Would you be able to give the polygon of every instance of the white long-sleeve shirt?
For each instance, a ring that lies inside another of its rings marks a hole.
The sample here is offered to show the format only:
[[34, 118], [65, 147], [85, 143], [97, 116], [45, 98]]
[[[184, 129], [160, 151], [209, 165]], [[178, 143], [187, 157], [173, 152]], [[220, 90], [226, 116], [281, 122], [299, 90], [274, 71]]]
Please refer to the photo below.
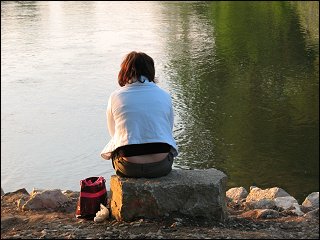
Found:
[[178, 155], [178, 149], [175, 141], [173, 137], [173, 131], [174, 116], [171, 96], [165, 91], [159, 87], [153, 82], [149, 82], [146, 78], [144, 83], [137, 81], [131, 84], [127, 84], [119, 89], [111, 93], [108, 101], [107, 112], [107, 125], [111, 139], [101, 152], [101, 157], [107, 160], [111, 158], [111, 152], [121, 146], [132, 144], [138, 144], [160, 142], [171, 145], [171, 151], [175, 157]]

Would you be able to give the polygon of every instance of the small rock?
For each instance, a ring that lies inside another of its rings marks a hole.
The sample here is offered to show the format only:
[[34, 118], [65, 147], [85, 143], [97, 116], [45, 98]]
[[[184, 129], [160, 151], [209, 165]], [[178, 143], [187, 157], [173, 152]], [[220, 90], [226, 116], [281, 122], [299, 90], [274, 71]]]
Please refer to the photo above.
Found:
[[53, 190], [47, 190], [33, 193], [28, 201], [23, 205], [22, 209], [25, 210], [30, 210], [49, 209], [56, 209], [62, 205], [63, 204], [69, 202], [69, 200], [59, 189], [55, 189]]
[[240, 216], [244, 218], [262, 219], [278, 218], [279, 217], [279, 213], [277, 211], [270, 209], [254, 209], [256, 210], [251, 210], [241, 214]]
[[249, 209], [272, 209], [276, 206], [274, 200], [268, 199], [261, 199], [257, 201], [252, 201], [244, 203], [244, 206]]
[[241, 200], [246, 198], [248, 194], [247, 190], [243, 187], [237, 187], [233, 188], [230, 188], [226, 193], [226, 197], [230, 199], [235, 202], [240, 202]]
[[319, 192], [314, 192], [310, 194], [309, 194], [302, 204], [302, 206], [306, 208], [310, 211], [310, 210], [314, 210], [318, 208], [319, 208]]
[[174, 228], [182, 225], [182, 223], [180, 222], [175, 222], [169, 227]]
[[310, 211], [303, 215], [303, 217], [308, 218], [315, 219], [319, 219], [319, 209], [319, 208], [312, 211]]

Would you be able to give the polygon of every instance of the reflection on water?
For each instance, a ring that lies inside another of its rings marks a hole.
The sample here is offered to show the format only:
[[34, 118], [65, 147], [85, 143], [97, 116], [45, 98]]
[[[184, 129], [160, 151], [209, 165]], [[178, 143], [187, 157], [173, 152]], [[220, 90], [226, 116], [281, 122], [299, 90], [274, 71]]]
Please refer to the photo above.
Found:
[[[158, 83], [173, 95], [176, 118], [174, 133], [181, 153], [176, 160], [176, 168], [216, 168], [224, 171], [228, 176], [228, 187], [239, 186], [282, 187], [301, 201], [308, 193], [319, 190], [319, 80], [319, 42], [314, 15], [318, 14], [318, 7], [307, 7], [318, 2], [308, 2], [304, 5], [286, 2], [136, 2], [132, 3], [88, 2], [1, 2], [1, 56], [2, 62], [1, 113], [2, 129], [1, 178], [4, 191], [15, 190], [19, 187], [58, 187], [78, 190], [79, 179], [93, 175], [103, 175], [108, 179], [113, 172], [111, 164], [99, 158], [99, 152], [109, 137], [106, 131], [104, 112], [108, 95], [117, 87], [115, 81], [122, 57], [131, 50], [145, 51], [155, 58]], [[13, 176], [21, 175], [20, 180]]]
[[281, 186], [297, 197], [301, 197], [314, 189], [318, 189], [319, 167], [319, 152], [318, 77], [318, 45], [307, 44], [306, 35], [293, 5], [281, 2], [222, 2], [193, 6], [182, 4], [174, 4], [164, 10], [170, 13], [169, 29], [171, 38], [168, 44], [169, 60], [166, 67], [170, 70], [170, 84], [180, 119], [176, 133], [181, 152], [177, 163], [193, 168], [205, 168], [214, 167], [225, 170], [229, 177], [229, 186], [239, 186], [239, 182], [248, 189], [252, 184], [262, 187]]

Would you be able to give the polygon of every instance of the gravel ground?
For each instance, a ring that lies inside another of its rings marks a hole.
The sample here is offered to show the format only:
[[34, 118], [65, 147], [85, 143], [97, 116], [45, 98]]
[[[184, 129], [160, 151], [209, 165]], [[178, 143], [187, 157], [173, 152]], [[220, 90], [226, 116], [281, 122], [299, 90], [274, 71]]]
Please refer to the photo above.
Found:
[[257, 219], [244, 218], [240, 213], [228, 208], [229, 216], [225, 222], [220, 222], [206, 221], [203, 219], [194, 219], [169, 217], [161, 219], [137, 219], [131, 222], [120, 222], [110, 219], [102, 223], [95, 223], [94, 221], [79, 219], [75, 218], [74, 212], [76, 205], [76, 201], [74, 201], [67, 207], [58, 211], [22, 211], [17, 208], [17, 196], [13, 197], [1, 196], [1, 239], [15, 238], [30, 239], [39, 238], [62, 239], [319, 239], [319, 218], [315, 219], [293, 216], [289, 216], [272, 219], [257, 220]]

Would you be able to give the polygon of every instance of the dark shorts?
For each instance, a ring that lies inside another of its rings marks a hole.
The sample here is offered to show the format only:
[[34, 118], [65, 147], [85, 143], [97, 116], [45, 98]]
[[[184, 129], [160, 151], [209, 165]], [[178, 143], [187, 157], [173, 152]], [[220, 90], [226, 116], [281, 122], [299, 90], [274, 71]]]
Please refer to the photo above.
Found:
[[113, 168], [115, 169], [117, 175], [123, 177], [127, 177], [138, 178], [142, 177], [147, 178], [154, 178], [164, 176], [170, 173], [172, 169], [173, 159], [173, 155], [174, 154], [170, 153], [162, 160], [157, 162], [151, 163], [142, 164], [132, 163], [125, 160], [120, 156], [118, 156], [112, 159]]

